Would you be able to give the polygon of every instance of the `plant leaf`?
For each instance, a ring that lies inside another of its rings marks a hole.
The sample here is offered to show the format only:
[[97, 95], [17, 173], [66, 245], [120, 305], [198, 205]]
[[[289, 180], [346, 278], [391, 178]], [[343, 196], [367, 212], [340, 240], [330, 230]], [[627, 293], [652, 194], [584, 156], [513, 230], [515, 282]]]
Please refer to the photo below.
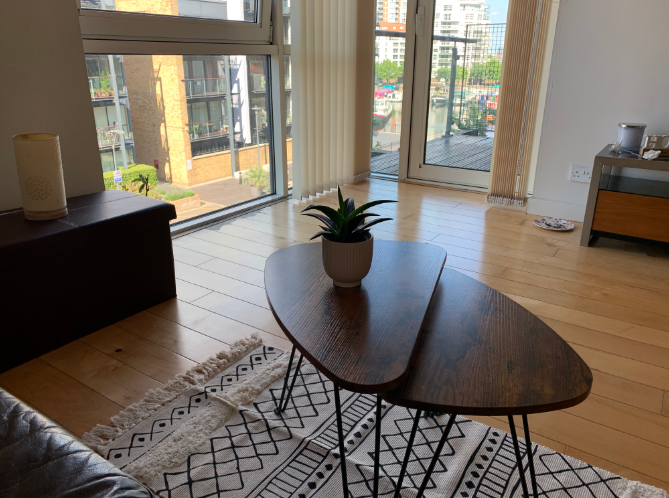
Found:
[[336, 233], [340, 232], [339, 231], [339, 228], [328, 218], [322, 215], [313, 213], [303, 213], [303, 215], [312, 217], [317, 219], [323, 223], [332, 231]]
[[320, 236], [325, 235], [330, 235], [330, 232], [328, 232], [322, 231], [317, 233], [308, 240], [312, 240]]
[[375, 201], [365, 204], [358, 208], [350, 214], [347, 218], [351, 218], [363, 212], [371, 207], [381, 204], [386, 203], [395, 203], [398, 201], [392, 200], [377, 200], [379, 201]]
[[370, 213], [362, 213], [347, 222], [351, 230], [354, 231], [366, 217], [370, 217], [379, 216], [378, 214]]
[[355, 198], [351, 197], [345, 200], [345, 211], [344, 216], [348, 217], [355, 209], [354, 199]]
[[301, 211], [303, 213], [314, 209], [320, 211], [333, 221], [337, 227], [341, 227], [344, 223], [345, 219], [341, 214], [332, 208], [327, 206], [317, 205], [311, 205]]
[[392, 218], [378, 218], [380, 219], [376, 219], [357, 228], [354, 232], [362, 231], [366, 231], [367, 230], [372, 226], [379, 223], [386, 221], [392, 220]]
[[338, 193], [339, 211], [342, 216], [346, 216], [345, 206], [341, 192], [339, 185], [337, 187]]

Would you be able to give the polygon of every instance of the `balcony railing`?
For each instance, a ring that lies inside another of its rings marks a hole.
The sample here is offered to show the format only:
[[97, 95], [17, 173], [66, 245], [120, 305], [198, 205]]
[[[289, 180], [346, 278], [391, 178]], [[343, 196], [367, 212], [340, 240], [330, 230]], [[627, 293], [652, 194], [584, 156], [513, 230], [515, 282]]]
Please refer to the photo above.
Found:
[[[111, 77], [107, 76], [100, 76], [98, 77], [88, 77], [90, 94], [92, 99], [106, 99], [114, 97], [114, 92]], [[116, 79], [118, 92], [122, 95], [127, 95], [127, 90], [121, 78], [117, 77]]]
[[219, 119], [210, 121], [189, 123], [188, 126], [190, 138], [191, 141], [196, 141], [219, 137], [227, 136], [229, 132], [229, 127], [226, 123], [227, 119]]
[[[100, 149], [112, 148], [120, 145], [121, 141], [121, 137], [117, 126], [109, 126], [105, 127], [100, 127], [96, 128], [98, 143]], [[125, 142], [133, 142], [133, 134], [129, 130], [127, 125], [122, 126], [123, 136]]]
[[183, 80], [185, 84], [186, 98], [203, 97], [223, 95], [226, 94], [226, 79], [223, 77], [219, 78], [210, 78], [188, 79]]

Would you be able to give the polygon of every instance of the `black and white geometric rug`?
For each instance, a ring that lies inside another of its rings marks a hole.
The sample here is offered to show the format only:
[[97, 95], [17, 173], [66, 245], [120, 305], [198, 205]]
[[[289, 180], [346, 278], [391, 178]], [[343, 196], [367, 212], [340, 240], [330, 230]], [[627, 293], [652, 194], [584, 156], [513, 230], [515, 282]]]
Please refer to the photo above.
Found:
[[[120, 468], [133, 475], [164, 497], [176, 498], [195, 497], [330, 498], [343, 497], [332, 383], [307, 362], [303, 364], [286, 411], [279, 417], [272, 412], [281, 393], [288, 355], [274, 348], [263, 346], [254, 338], [236, 345], [232, 354], [219, 354], [218, 372], [201, 372], [201, 382], [184, 377], [179, 388], [174, 387], [170, 400], [151, 399], [164, 393], [150, 393], [143, 403], [124, 411], [111, 427], [99, 427], [85, 436], [85, 440]], [[458, 416], [426, 492], [427, 497], [487, 498], [522, 497], [518, 471], [510, 437], [507, 433]], [[648, 497], [667, 498], [664, 491], [631, 481], [535, 444], [533, 448], [540, 495], [554, 497]], [[374, 433], [376, 425], [375, 396], [356, 394], [342, 389], [341, 393], [350, 497], [359, 498], [372, 496]], [[380, 496], [392, 497], [403, 459], [415, 411], [384, 403], [382, 415], [381, 466]], [[421, 419], [402, 492], [403, 498], [415, 496], [448, 418], [443, 415]], [[525, 447], [521, 438], [521, 448], [526, 466]]]

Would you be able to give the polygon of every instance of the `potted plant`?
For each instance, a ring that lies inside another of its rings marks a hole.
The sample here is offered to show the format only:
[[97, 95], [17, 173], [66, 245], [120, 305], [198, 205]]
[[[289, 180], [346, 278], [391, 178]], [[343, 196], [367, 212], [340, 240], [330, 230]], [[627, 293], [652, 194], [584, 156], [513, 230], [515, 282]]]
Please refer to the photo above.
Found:
[[[365, 223], [366, 218], [380, 215], [364, 212], [369, 208], [383, 203], [398, 202], [393, 200], [379, 200], [368, 203], [356, 209], [353, 198], [349, 198], [344, 201], [338, 186], [339, 209], [335, 210], [331, 207], [319, 205], [311, 205], [302, 211], [303, 215], [314, 217], [323, 223], [322, 230], [314, 235], [311, 239], [321, 236], [323, 264], [326, 274], [332, 279], [335, 286], [342, 287], [355, 287], [360, 285], [363, 278], [370, 272], [373, 255], [373, 237], [369, 230], [374, 225], [392, 218], [381, 218]], [[324, 214], [304, 213], [311, 210], [317, 210]]]
[[250, 185], [250, 195], [253, 197], [258, 197], [265, 194], [265, 190], [269, 188], [269, 184], [266, 172], [260, 166], [249, 169], [243, 179], [243, 183]]

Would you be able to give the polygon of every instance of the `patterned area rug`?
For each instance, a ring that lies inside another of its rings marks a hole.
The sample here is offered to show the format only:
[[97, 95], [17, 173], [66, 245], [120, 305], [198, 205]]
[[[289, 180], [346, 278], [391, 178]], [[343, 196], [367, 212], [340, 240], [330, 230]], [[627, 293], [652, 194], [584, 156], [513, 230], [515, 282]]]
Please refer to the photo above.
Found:
[[[288, 407], [281, 417], [272, 412], [280, 395], [289, 355], [261, 344], [256, 336], [235, 344], [231, 350], [218, 355], [159, 390], [150, 391], [144, 400], [113, 418], [110, 426], [98, 426], [83, 439], [118, 467], [131, 474], [164, 497], [178, 498], [193, 497], [333, 498], [343, 496], [332, 384], [305, 360], [299, 375]], [[426, 497], [522, 497], [522, 491], [510, 436], [504, 432], [458, 416], [426, 492]], [[667, 498], [665, 491], [631, 481], [535, 444], [533, 449], [540, 495], [554, 497], [638, 497]], [[352, 498], [371, 497], [372, 491], [375, 418], [375, 397], [341, 390], [349, 488]], [[381, 469], [380, 496], [392, 497], [410, 433], [415, 411], [384, 403], [382, 417]], [[415, 496], [448, 418], [444, 415], [421, 419], [402, 494], [406, 498]], [[521, 438], [523, 456], [526, 449]]]

